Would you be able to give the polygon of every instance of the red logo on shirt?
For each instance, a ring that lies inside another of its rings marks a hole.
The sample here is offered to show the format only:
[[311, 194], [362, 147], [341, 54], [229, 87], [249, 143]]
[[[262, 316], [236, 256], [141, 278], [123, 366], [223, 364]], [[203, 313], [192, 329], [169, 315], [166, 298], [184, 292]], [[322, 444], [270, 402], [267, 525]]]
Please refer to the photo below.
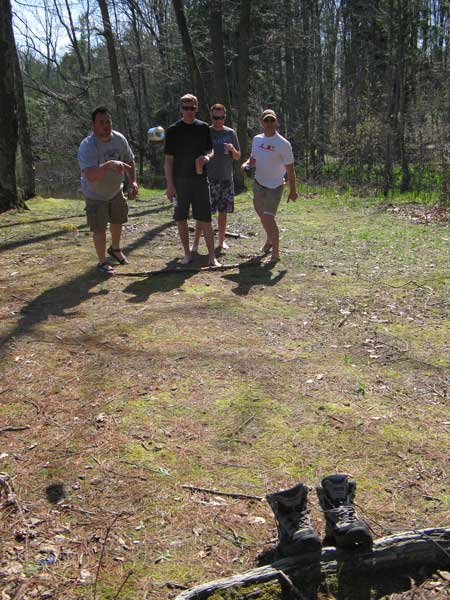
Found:
[[259, 147], [260, 148], [264, 150], [271, 151], [275, 151], [275, 146], [273, 145], [262, 143], [261, 143]]

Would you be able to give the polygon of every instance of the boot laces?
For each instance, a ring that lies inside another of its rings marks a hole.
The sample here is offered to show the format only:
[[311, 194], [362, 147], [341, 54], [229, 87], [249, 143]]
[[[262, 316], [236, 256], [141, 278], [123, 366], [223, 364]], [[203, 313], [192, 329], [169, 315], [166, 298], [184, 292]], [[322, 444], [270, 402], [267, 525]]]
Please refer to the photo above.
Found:
[[356, 511], [353, 505], [349, 504], [341, 504], [332, 510], [335, 514], [339, 520], [340, 520], [344, 523], [352, 523], [357, 521], [357, 516]]
[[286, 522], [293, 528], [298, 529], [304, 528], [310, 526], [309, 519], [309, 515], [308, 511], [304, 508], [298, 508], [298, 509], [289, 514], [285, 515]]

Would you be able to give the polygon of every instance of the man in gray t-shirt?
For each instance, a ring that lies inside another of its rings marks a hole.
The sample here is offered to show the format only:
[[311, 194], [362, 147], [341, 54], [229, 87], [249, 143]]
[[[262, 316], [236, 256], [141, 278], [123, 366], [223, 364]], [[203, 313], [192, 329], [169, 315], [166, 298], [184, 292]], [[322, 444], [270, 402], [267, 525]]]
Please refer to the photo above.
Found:
[[115, 271], [106, 259], [106, 229], [109, 221], [112, 244], [107, 250], [108, 254], [120, 264], [128, 263], [120, 247], [120, 241], [123, 223], [127, 221], [128, 207], [123, 192], [123, 180], [126, 172], [129, 180], [129, 196], [135, 196], [138, 190], [134, 158], [132, 151], [125, 137], [120, 133], [112, 129], [112, 121], [110, 111], [105, 107], [98, 107], [92, 114], [92, 133], [81, 142], [78, 152], [78, 160], [81, 171], [81, 189], [86, 202], [87, 222], [93, 234], [94, 244], [99, 261], [97, 268], [104, 273], [111, 274]]
[[[221, 104], [214, 104], [211, 108], [211, 115], [213, 123], [210, 129], [214, 152], [213, 156], [207, 165], [207, 172], [209, 183], [212, 213], [218, 212], [218, 228], [219, 248], [223, 250], [229, 249], [225, 239], [225, 235], [227, 219], [227, 214], [233, 212], [234, 204], [233, 160], [239, 160], [241, 155], [239, 142], [235, 130], [224, 125], [226, 114], [225, 106]], [[192, 250], [197, 251], [201, 233], [197, 225]]]

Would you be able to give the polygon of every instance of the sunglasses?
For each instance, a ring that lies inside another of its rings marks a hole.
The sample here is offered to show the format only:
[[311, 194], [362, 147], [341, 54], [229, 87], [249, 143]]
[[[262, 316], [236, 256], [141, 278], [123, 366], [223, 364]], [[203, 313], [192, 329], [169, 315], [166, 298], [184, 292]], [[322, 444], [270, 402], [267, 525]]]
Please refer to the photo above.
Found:
[[266, 118], [262, 121], [265, 122], [274, 123], [275, 121], [275, 119], [271, 117], [267, 118]]
[[182, 110], [187, 111], [193, 111], [197, 110], [197, 107], [193, 106], [187, 106], [183, 105], [181, 106]]
[[225, 116], [223, 115], [221, 116], [212, 116], [212, 119], [215, 120], [225, 120]]

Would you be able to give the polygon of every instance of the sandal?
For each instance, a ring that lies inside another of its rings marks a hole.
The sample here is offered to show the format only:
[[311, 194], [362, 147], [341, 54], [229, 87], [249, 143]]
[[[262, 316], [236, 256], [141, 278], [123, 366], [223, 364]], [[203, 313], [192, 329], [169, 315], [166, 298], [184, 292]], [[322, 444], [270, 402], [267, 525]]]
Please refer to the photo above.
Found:
[[107, 250], [108, 255], [115, 259], [120, 265], [129, 264], [129, 261], [124, 257], [125, 258], [121, 258], [115, 254], [118, 252], [121, 252], [121, 249], [119, 248], [114, 249], [111, 245]]
[[106, 261], [97, 264], [97, 270], [105, 274], [109, 274], [111, 275], [115, 273], [115, 271], [113, 267]]

